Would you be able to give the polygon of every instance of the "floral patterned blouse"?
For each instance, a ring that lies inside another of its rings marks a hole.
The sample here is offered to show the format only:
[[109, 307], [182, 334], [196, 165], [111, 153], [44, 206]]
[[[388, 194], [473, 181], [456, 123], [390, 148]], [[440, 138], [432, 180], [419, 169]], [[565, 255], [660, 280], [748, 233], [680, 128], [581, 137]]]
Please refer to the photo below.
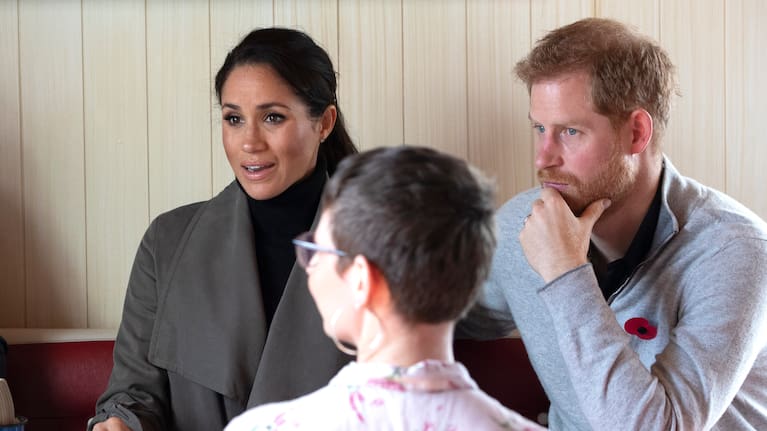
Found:
[[353, 362], [346, 366], [330, 381], [329, 385], [305, 396], [290, 401], [265, 405], [247, 411], [230, 422], [224, 431], [326, 430], [459, 431], [491, 430], [544, 430], [541, 426], [508, 409], [479, 389], [462, 364], [428, 360], [409, 367], [396, 367], [383, 364], [365, 364]]

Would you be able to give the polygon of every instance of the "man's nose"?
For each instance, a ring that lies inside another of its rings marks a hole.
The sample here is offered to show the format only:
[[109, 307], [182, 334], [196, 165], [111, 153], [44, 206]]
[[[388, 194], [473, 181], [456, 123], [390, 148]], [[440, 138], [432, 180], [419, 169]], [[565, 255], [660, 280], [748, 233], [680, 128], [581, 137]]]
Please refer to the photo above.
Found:
[[535, 161], [535, 168], [539, 170], [562, 165], [561, 148], [555, 138], [548, 133], [543, 133], [537, 137], [535, 147], [536, 152]]

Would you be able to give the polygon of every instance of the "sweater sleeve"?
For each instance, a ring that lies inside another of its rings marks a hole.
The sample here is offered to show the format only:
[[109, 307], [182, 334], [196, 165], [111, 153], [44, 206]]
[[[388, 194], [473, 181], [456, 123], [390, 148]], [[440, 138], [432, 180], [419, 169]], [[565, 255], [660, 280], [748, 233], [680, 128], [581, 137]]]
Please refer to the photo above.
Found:
[[677, 310], [678, 320], [669, 330], [669, 341], [648, 370], [631, 346], [631, 335], [627, 334], [602, 296], [591, 266], [586, 264], [567, 273], [540, 289], [539, 293], [552, 319], [558, 343], [581, 409], [593, 429], [651, 430], [703, 430], [712, 428], [732, 402], [765, 346], [767, 295], [767, 247], [762, 239], [742, 239], [727, 245], [686, 269], [681, 286], [657, 286], [658, 289], [681, 289], [681, 301]]
[[491, 270], [474, 306], [470, 309], [465, 318], [458, 322], [456, 329], [456, 337], [484, 340], [506, 337], [517, 328], [509, 304], [509, 280], [518, 280], [526, 274], [533, 273], [527, 264], [518, 241], [519, 231], [526, 213], [527, 204], [516, 204], [517, 200], [530, 199], [526, 193], [514, 198], [497, 212], [495, 219], [496, 227], [497, 246], [491, 264]]
[[168, 408], [168, 377], [165, 370], [156, 367], [148, 361], [149, 346], [157, 307], [158, 295], [155, 256], [155, 247], [158, 221], [154, 221], [147, 230], [139, 246], [130, 277], [123, 310], [123, 315], [114, 350], [114, 365], [107, 388], [97, 402], [96, 415], [89, 423], [88, 430], [92, 429], [93, 425], [113, 416], [123, 419], [133, 431], [159, 431], [167, 428], [164, 419], [167, 415]]

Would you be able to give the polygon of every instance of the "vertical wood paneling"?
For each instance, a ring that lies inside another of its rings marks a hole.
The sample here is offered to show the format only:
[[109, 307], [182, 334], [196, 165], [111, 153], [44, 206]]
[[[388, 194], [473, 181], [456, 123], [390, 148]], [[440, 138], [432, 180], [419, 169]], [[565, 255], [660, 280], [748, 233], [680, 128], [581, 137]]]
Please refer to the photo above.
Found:
[[303, 31], [310, 35], [316, 43], [323, 47], [328, 53], [336, 69], [338, 62], [338, 9], [337, 0], [274, 0], [274, 25], [295, 28]]
[[668, 51], [677, 69], [682, 96], [671, 113], [669, 128], [662, 142], [663, 149], [682, 173], [720, 190], [724, 190], [725, 183], [724, 98], [724, 10], [722, 0], [680, 0], [661, 3], [661, 43]]
[[148, 131], [150, 207], [150, 218], [183, 204], [206, 199], [211, 196], [211, 132], [209, 29], [208, 2], [203, 0], [147, 0], [147, 29]]
[[764, 46], [767, 39], [767, 29], [760, 18], [767, 17], [767, 3], [760, 0], [744, 0], [740, 2], [725, 2], [726, 70], [725, 74], [726, 90], [726, 141], [727, 145], [726, 192], [738, 199], [763, 217], [767, 217], [767, 195], [764, 191], [764, 186], [767, 182], [767, 150], [763, 142], [761, 122], [767, 115], [767, 85], [764, 79], [765, 70], [767, 70], [767, 58], [764, 54]]
[[542, 37], [548, 32], [556, 28], [573, 22], [585, 17], [594, 16], [594, 0], [533, 0], [531, 3], [531, 9], [530, 20], [532, 40], [533, 43]]
[[228, 52], [237, 45], [241, 39], [251, 31], [257, 28], [271, 26], [273, 21], [273, 13], [272, 0], [229, 0], [227, 1], [211, 1], [210, 5], [211, 51], [210, 87], [211, 97], [212, 137], [211, 141], [213, 194], [217, 193], [234, 180], [234, 175], [226, 157], [223, 147], [221, 128], [221, 109], [215, 94], [214, 83], [216, 74], [222, 65]]
[[636, 0], [632, 1], [618, 0], [596, 0], [595, 16], [615, 19], [634, 26], [640, 32], [657, 40], [659, 39], [659, 28], [660, 24], [659, 9], [659, 0]]
[[767, 39], [767, 31], [760, 24], [767, 11], [763, 1], [559, 0], [512, 1], [502, 0], [397, 0], [378, 2], [362, 0], [81, 0], [27, 0], [0, 2], [0, 252], [0, 326], [55, 327], [115, 327], [119, 321], [126, 282], [138, 242], [151, 217], [176, 206], [207, 198], [230, 182], [233, 177], [221, 147], [220, 116], [212, 81], [226, 54], [249, 29], [273, 24], [303, 29], [328, 51], [339, 74], [339, 102], [352, 135], [362, 148], [402, 144], [429, 145], [466, 158], [498, 180], [499, 203], [534, 183], [531, 136], [526, 118], [528, 99], [525, 87], [513, 77], [513, 65], [528, 52], [531, 43], [553, 28], [590, 15], [617, 18], [660, 40], [678, 68], [682, 97], [674, 108], [663, 148], [683, 173], [731, 194], [763, 217], [767, 216], [767, 196], [760, 190], [766, 179], [767, 150], [761, 147], [758, 122], [767, 115], [767, 86], [761, 76], [767, 65], [760, 43]]
[[468, 41], [468, 104], [469, 160], [494, 179], [497, 185], [497, 203], [501, 204], [517, 193], [534, 185], [533, 144], [527, 115], [529, 102], [526, 86], [514, 76], [513, 69], [516, 62], [527, 54], [530, 48], [529, 4], [522, 2], [510, 2], [503, 0], [468, 1], [467, 19]]
[[466, 7], [465, 1], [434, 2], [426, 0], [414, 0], [403, 3], [404, 83], [404, 121], [405, 143], [411, 145], [423, 145], [437, 148], [462, 158], [468, 158], [467, 100]]
[[20, 69], [21, 79], [24, 192], [27, 327], [85, 327], [87, 323], [86, 292], [86, 256], [83, 112], [81, 14], [79, 1], [29, 1], [19, 2]]
[[18, 11], [16, 2], [6, 1], [0, 3], [0, 81], [0, 157], [0, 327], [25, 327], [24, 248], [22, 173], [18, 59]]
[[339, 62], [336, 66], [339, 73], [339, 105], [345, 116], [347, 129], [359, 148], [364, 149], [402, 144], [404, 140], [402, 84], [402, 8], [400, 2], [372, 2], [365, 0], [342, 0], [339, 4]]
[[83, 42], [86, 184], [88, 310], [88, 326], [99, 328], [118, 327], [128, 277], [139, 241], [148, 224], [147, 137], [147, 119], [145, 43], [145, 32], [134, 30], [145, 28], [144, 0], [84, 0], [82, 5], [83, 25]]

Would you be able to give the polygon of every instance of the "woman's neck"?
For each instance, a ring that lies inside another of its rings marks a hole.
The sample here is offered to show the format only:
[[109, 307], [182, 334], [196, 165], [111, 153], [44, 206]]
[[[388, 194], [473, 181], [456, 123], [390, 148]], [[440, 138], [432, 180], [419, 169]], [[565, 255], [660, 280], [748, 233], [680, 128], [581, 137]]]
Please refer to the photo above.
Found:
[[357, 363], [383, 363], [396, 366], [408, 367], [428, 359], [450, 362], [454, 362], [453, 349], [453, 340], [454, 322], [435, 324], [405, 324], [401, 322], [383, 321], [379, 324], [375, 317], [366, 317], [358, 345]]

